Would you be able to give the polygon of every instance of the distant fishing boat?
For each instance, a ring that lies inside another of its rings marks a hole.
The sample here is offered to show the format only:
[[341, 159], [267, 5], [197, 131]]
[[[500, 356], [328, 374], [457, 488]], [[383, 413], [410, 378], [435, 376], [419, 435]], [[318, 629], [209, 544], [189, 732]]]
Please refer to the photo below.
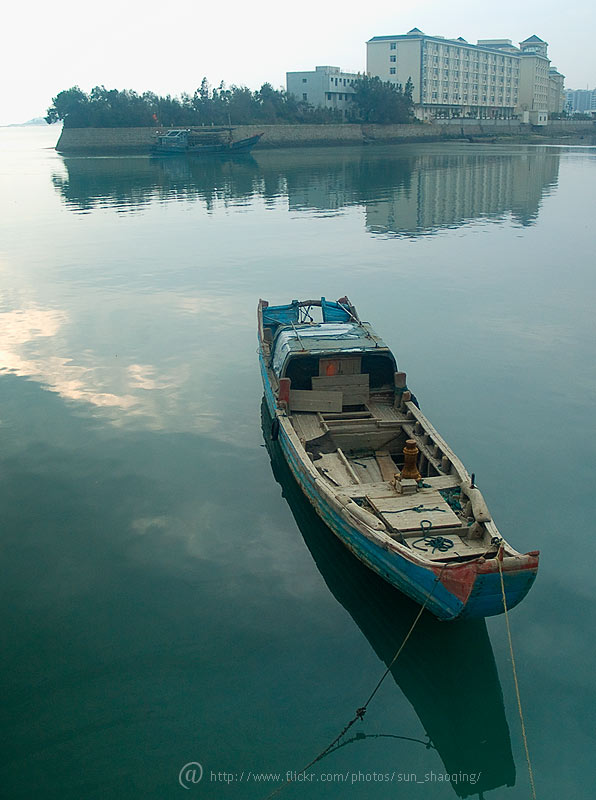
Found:
[[259, 300], [258, 313], [259, 356], [267, 407], [272, 419], [272, 437], [277, 439], [286, 460], [302, 491], [329, 528], [364, 564], [442, 620], [486, 617], [504, 612], [501, 576], [508, 609], [522, 601], [536, 578], [539, 552], [519, 553], [501, 537], [482, 496], [465, 467], [419, 409], [417, 401], [407, 387], [405, 373], [398, 371], [394, 355], [366, 322], [361, 322], [352, 303], [345, 297], [336, 302], [310, 300], [275, 306]]
[[263, 135], [261, 132], [250, 137], [234, 141], [232, 137], [233, 128], [211, 127], [207, 128], [184, 128], [172, 129], [163, 134], [159, 134], [151, 152], [156, 156], [181, 155], [209, 155], [224, 156], [247, 153], [255, 146]]

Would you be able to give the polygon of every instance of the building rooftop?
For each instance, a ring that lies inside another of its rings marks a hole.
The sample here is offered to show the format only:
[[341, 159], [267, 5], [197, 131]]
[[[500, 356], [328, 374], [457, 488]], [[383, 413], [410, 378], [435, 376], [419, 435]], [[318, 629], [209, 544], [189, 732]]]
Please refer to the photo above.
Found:
[[[447, 39], [443, 36], [426, 34], [416, 27], [404, 34], [384, 35], [375, 36], [368, 40], [366, 44], [378, 42], [400, 40], [411, 40], [423, 38], [446, 43], [452, 43], [462, 46], [478, 49], [483, 49], [491, 51], [500, 50], [506, 53], [513, 54], [522, 55], [524, 52], [514, 45], [511, 39], [479, 39], [476, 44], [469, 43], [462, 36], [455, 39]], [[548, 45], [545, 41], [534, 35], [520, 43], [524, 45], [533, 44]], [[533, 51], [525, 55], [541, 55]]]

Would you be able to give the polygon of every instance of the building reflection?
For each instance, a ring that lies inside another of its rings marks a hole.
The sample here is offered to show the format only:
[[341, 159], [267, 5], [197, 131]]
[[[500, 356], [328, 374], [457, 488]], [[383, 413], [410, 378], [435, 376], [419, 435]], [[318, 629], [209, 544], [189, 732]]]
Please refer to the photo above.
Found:
[[366, 227], [371, 233], [412, 237], [431, 234], [445, 228], [459, 227], [479, 219], [499, 221], [509, 217], [524, 227], [536, 221], [543, 199], [557, 184], [560, 155], [556, 148], [453, 143], [446, 145], [410, 145], [357, 148], [321, 148], [260, 152], [255, 155], [226, 160], [174, 157], [159, 159], [140, 157], [102, 158], [64, 157], [64, 172], [53, 174], [53, 184], [67, 206], [74, 211], [85, 212], [107, 207], [122, 211], [137, 211], [156, 201], [201, 201], [209, 211], [219, 205], [242, 205], [259, 198], [268, 203], [287, 202], [290, 211], [336, 214], [350, 207], [364, 208]]
[[409, 187], [398, 187], [388, 195], [366, 205], [366, 223], [372, 232], [414, 235], [431, 233], [444, 228], [457, 227], [478, 219], [499, 220], [509, 215], [519, 224], [525, 226], [532, 225], [537, 218], [543, 198], [558, 184], [559, 154], [545, 148], [513, 155], [509, 153], [498, 154], [451, 153], [443, 155], [422, 155], [417, 158]]
[[[484, 620], [444, 623], [426, 613], [421, 618], [400, 657], [391, 668], [391, 675], [416, 712], [428, 738], [427, 747], [435, 749], [440, 757], [456, 794], [463, 798], [503, 786], [514, 786], [516, 774], [501, 688], [492, 648]], [[328, 588], [349, 613], [381, 660], [389, 666], [420, 608], [364, 566], [342, 545], [319, 518], [304, 497], [287, 466], [278, 443], [270, 439], [271, 421], [263, 401], [262, 410], [262, 428], [274, 475], [290, 508], [307, 546]], [[480, 775], [474, 782], [456, 777], [463, 775]], [[372, 686], [379, 676], [371, 676]]]

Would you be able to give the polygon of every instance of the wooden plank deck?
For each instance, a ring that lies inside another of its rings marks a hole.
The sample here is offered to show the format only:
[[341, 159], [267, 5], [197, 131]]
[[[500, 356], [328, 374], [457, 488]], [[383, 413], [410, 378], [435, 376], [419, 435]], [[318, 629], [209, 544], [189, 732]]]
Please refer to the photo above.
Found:
[[387, 481], [391, 481], [394, 477], [398, 470], [398, 468], [388, 451], [382, 451], [380, 450], [375, 453], [376, 460], [378, 465], [382, 480]]
[[410, 495], [396, 495], [392, 497], [368, 497], [369, 501], [389, 528], [402, 533], [409, 531], [420, 531], [420, 521], [425, 520], [432, 522], [432, 530], [446, 528], [461, 527], [461, 521], [456, 515], [438, 491], [428, 491], [422, 498], [418, 494]]
[[391, 404], [377, 402], [371, 398], [367, 404], [368, 409], [371, 411], [375, 418], [385, 421], [395, 422], [406, 421], [405, 415], [396, 410]]
[[323, 428], [321, 421], [316, 412], [292, 412], [291, 417], [291, 422], [299, 437], [307, 442], [322, 436], [326, 432], [326, 428]]
[[316, 467], [323, 476], [329, 479], [335, 486], [350, 487], [357, 483], [357, 479], [350, 472], [345, 464], [337, 453], [321, 454], [321, 458], [317, 459], [315, 463]]
[[358, 478], [361, 483], [377, 483], [383, 480], [376, 458], [373, 456], [357, 457], [352, 455], [349, 459], [351, 465]]
[[423, 541], [416, 541], [424, 536], [421, 531], [406, 534], [406, 542], [414, 551], [418, 551], [425, 557], [434, 561], [441, 561], [453, 559], [460, 557], [480, 556], [487, 552], [487, 544], [472, 539], [469, 544], [466, 538], [461, 538], [460, 534], [464, 530], [460, 527], [455, 530], [444, 529], [438, 534], [431, 533], [431, 536], [438, 535], [442, 536], [452, 541], [454, 546], [443, 552], [436, 550], [433, 554], [433, 548]]

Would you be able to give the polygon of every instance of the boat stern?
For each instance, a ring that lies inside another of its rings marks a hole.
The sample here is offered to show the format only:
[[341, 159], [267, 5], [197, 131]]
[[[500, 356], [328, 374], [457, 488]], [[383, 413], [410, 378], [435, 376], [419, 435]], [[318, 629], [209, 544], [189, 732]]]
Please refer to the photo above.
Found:
[[474, 574], [469, 585], [469, 592], [461, 613], [458, 618], [463, 619], [481, 618], [504, 613], [503, 588], [508, 611], [520, 603], [528, 593], [536, 578], [539, 560], [539, 551], [533, 551], [523, 555], [506, 557], [501, 560], [502, 580], [497, 558], [481, 560], [475, 564]]

